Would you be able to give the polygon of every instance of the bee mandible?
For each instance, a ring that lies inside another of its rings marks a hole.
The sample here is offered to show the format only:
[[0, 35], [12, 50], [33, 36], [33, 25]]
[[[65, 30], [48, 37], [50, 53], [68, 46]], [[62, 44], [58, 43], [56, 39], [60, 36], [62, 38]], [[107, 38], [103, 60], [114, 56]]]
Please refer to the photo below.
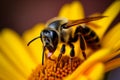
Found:
[[[74, 57], [75, 55], [74, 47], [73, 42], [76, 42], [79, 38], [80, 40], [80, 46], [82, 53], [83, 56], [86, 60], [86, 52], [85, 54], [86, 47], [86, 43], [89, 47], [89, 45], [93, 45], [90, 47], [96, 47], [100, 45], [99, 43], [100, 41], [99, 37], [98, 37], [94, 31], [90, 29], [87, 25], [81, 25], [79, 24], [87, 23], [91, 21], [93, 21], [101, 19], [106, 16], [97, 16], [95, 17], [90, 17], [82, 19], [76, 20], [68, 20], [64, 18], [60, 19], [62, 18], [54, 18], [49, 21], [48, 22], [45, 29], [41, 31], [40, 36], [37, 37], [31, 40], [27, 45], [29, 46], [31, 42], [32, 42], [37, 39], [40, 38], [43, 44], [42, 61], [42, 65], [44, 65], [44, 54], [46, 49], [48, 49], [49, 53], [48, 54], [48, 58], [51, 59], [52, 54], [53, 54], [58, 46], [58, 45], [61, 41], [63, 44], [60, 51], [57, 61], [59, 62], [62, 56], [65, 52], [65, 48], [66, 44], [70, 46], [71, 49], [70, 54], [71, 57]], [[74, 34], [73, 32], [71, 29], [71, 27], [74, 27], [72, 26], [76, 26], [76, 31], [75, 29]], [[72, 32], [74, 35], [74, 37], [72, 36]]]

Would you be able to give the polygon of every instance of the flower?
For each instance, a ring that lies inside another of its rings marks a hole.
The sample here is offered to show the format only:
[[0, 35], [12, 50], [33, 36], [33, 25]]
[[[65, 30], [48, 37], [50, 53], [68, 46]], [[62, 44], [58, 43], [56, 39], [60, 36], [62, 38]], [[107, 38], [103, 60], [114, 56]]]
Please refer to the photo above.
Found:
[[[113, 28], [106, 33], [105, 33], [108, 28], [117, 15], [119, 14], [120, 10], [118, 7], [119, 7], [120, 1], [115, 1], [115, 2], [111, 4], [109, 8], [101, 15], [107, 16], [109, 16], [100, 20], [91, 22], [91, 24], [88, 24], [96, 33], [100, 38], [101, 40], [101, 48], [97, 50], [96, 51], [89, 48], [87, 50], [87, 59], [81, 62], [77, 69], [67, 76], [62, 79], [65, 80], [74, 80], [72, 79], [79, 80], [102, 80], [104, 76], [104, 73], [112, 70], [118, 67], [120, 67], [120, 63], [117, 61], [120, 61], [120, 58], [113, 58], [116, 56], [120, 54], [120, 36], [119, 38], [120, 30], [119, 32], [120, 27], [120, 23], [116, 24]], [[37, 65], [40, 68], [38, 65], [42, 63], [41, 51], [42, 49], [42, 43], [38, 40], [36, 40], [33, 44], [28, 47], [26, 46], [27, 42], [37, 36], [39, 36], [39, 32], [44, 29], [45, 24], [37, 24], [36, 26], [31, 29], [24, 32], [21, 38], [17, 33], [10, 29], [4, 29], [1, 31], [0, 38], [0, 63], [1, 61], [0, 69], [1, 73], [0, 74], [0, 79], [5, 80], [24, 80], [28, 78], [32, 72], [32, 70], [36, 68]], [[74, 1], [70, 4], [67, 4], [63, 6], [59, 13], [58, 17], [63, 17], [73, 20], [84, 18], [84, 13], [83, 8], [80, 2], [76, 1]], [[74, 43], [75, 47], [75, 51], [77, 58], [78, 56], [81, 60], [83, 59], [81, 54], [80, 53], [79, 45], [76, 44], [80, 41], [76, 41], [78, 42]], [[66, 49], [67, 49], [65, 54], [69, 55], [69, 53], [70, 49], [68, 45]], [[60, 50], [60, 48], [59, 47], [56, 51], [54, 56], [57, 56]], [[37, 75], [37, 73], [33, 73], [33, 75]], [[93, 26], [97, 26], [97, 28], [95, 27]], [[62, 44], [58, 45], [61, 46], [61, 45]], [[36, 71], [38, 69], [37, 67]]]

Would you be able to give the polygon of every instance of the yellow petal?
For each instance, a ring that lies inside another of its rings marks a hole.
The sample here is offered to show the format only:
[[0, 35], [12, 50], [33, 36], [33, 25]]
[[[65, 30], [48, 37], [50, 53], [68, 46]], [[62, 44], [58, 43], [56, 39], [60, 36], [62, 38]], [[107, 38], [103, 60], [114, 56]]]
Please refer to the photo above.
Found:
[[[40, 64], [42, 61], [42, 49], [43, 51], [41, 40], [39, 39], [34, 41], [28, 46], [26, 47], [29, 48], [30, 53], [31, 51], [31, 55], [33, 59], [34, 61], [35, 59], [36, 64]], [[44, 29], [44, 24], [38, 24], [36, 25], [32, 28], [33, 29], [28, 30], [23, 33], [23, 37], [26, 43], [26, 46], [28, 42], [34, 38], [40, 36], [40, 32]]]
[[85, 75], [79, 75], [76, 77], [75, 77], [72, 79], [68, 78], [72, 75], [69, 75], [62, 80], [89, 80], [87, 76]]
[[73, 20], [84, 18], [84, 13], [83, 8], [81, 3], [77, 1], [74, 1], [70, 4], [65, 4], [61, 9], [59, 13], [58, 17], [63, 17]]
[[108, 55], [103, 58], [104, 62], [106, 62], [110, 60], [116, 56], [120, 54], [120, 49], [119, 49], [115, 51], [113, 51]]
[[74, 72], [75, 73], [72, 73], [70, 77], [68, 77], [69, 80], [73, 80], [74, 78], [75, 77], [76, 77], [81, 74], [82, 74], [89, 68], [96, 63], [100, 61], [100, 62], [104, 60], [101, 60], [111, 52], [111, 50], [109, 49], [102, 49], [96, 52], [92, 55], [79, 66]]
[[79, 77], [74, 78], [74, 80], [90, 80], [86, 77], [88, 76], [82, 75], [77, 76]]
[[[14, 57], [14, 53], [8, 46], [5, 42], [4, 40], [3, 42], [3, 40], [0, 35], [0, 51], [3, 56], [5, 56], [5, 58], [10, 64], [11, 62], [12, 67], [18, 71], [20, 73], [21, 73], [22, 76], [26, 77], [30, 74], [28, 74], [26, 69], [26, 71], [24, 71], [25, 69], [21, 63], [21, 61], [20, 63], [18, 59], [15, 55]], [[2, 65], [2, 64], [1, 63], [1, 65]]]
[[68, 15], [69, 12], [70, 6], [69, 4], [64, 4], [66, 5], [63, 5], [58, 15], [58, 17], [70, 18], [69, 17], [69, 13]]
[[[120, 47], [120, 44], [118, 43], [120, 39], [120, 23], [117, 24], [117, 25], [114, 26], [113, 28], [105, 35], [105, 37], [103, 38], [102, 43], [101, 43], [103, 47], [109, 47], [114, 49], [117, 48], [117, 46]], [[119, 44], [119, 45], [118, 45]], [[116, 46], [116, 47], [115, 46]], [[115, 48], [114, 48], [115, 47]]]
[[93, 22], [99, 26], [101, 27], [95, 32], [99, 35], [100, 39], [104, 34], [106, 30], [107, 30], [109, 26], [116, 17], [120, 12], [120, 0], [115, 0], [114, 3], [111, 4], [108, 8], [103, 14], [104, 16], [108, 16], [100, 20]]
[[34, 69], [36, 65], [34, 63], [31, 59], [29, 55], [29, 52], [27, 52], [27, 49], [23, 43], [24, 42], [20, 39], [19, 35], [16, 35], [18, 34], [13, 31], [9, 29], [4, 29], [2, 32], [1, 38], [2, 38], [9, 48], [11, 50], [12, 50], [13, 53], [8, 54], [11, 55], [15, 56], [20, 63], [22, 66], [23, 64], [23, 66], [26, 70], [27, 71], [29, 72], [27, 73], [31, 73], [31, 69]]
[[0, 74], [0, 79], [2, 80], [14, 80], [10, 78], [8, 79], [8, 77], [6, 75], [2, 74]]
[[84, 18], [84, 12], [83, 7], [81, 3], [77, 1], [73, 1], [71, 5], [70, 6], [70, 12], [68, 13], [69, 15], [69, 19], [71, 20], [75, 20]]
[[[6, 75], [7, 79], [16, 80], [14, 79], [19, 80], [24, 80], [26, 79], [22, 76], [21, 75], [18, 71], [13, 68], [12, 66], [5, 58], [0, 51], [0, 73], [1, 77], [3, 74]], [[3, 75], [3, 77], [4, 77], [4, 76]]]
[[86, 75], [88, 78], [88, 80], [103, 80], [104, 74], [104, 67], [103, 63], [98, 63], [94, 65], [93, 66], [93, 67], [89, 68], [91, 69], [88, 69], [86, 73], [88, 73]]
[[120, 61], [119, 63], [120, 59], [120, 58], [115, 58], [117, 59], [114, 59], [110, 61], [109, 60], [106, 64], [105, 62], [105, 71], [107, 72], [119, 67], [120, 67]]
[[[104, 67], [103, 63], [99, 62], [95, 64], [86, 69], [86, 71], [82, 74], [77, 74], [76, 72], [76, 76], [71, 75], [70, 75], [63, 80], [102, 80], [104, 76]], [[72, 78], [70, 77], [72, 76]], [[78, 72], [79, 72], [79, 71], [78, 70]]]

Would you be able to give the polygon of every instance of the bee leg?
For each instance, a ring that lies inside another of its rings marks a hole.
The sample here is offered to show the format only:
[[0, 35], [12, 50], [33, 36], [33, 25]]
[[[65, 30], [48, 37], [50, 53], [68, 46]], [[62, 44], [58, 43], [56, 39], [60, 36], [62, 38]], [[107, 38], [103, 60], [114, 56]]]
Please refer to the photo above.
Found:
[[71, 40], [70, 38], [71, 42], [75, 42], [79, 39], [77, 38], [80, 38], [80, 47], [82, 51], [82, 56], [83, 54], [84, 59], [86, 59], [86, 52], [85, 54], [86, 47], [86, 43], [84, 38], [81, 33], [81, 29], [79, 28], [82, 28], [78, 26], [76, 30], [75, 31], [74, 36]]
[[69, 43], [70, 47], [71, 47], [70, 56], [70, 65], [72, 71], [72, 60], [75, 55], [74, 46], [72, 43]]
[[86, 59], [86, 52], [85, 54], [86, 47], [86, 43], [83, 36], [81, 34], [80, 37], [80, 49], [81, 47], [83, 57]]
[[70, 56], [73, 57], [75, 56], [74, 45], [71, 43], [69, 43], [70, 47], [71, 47]]
[[44, 65], [44, 57], [45, 47], [43, 47], [42, 58], [42, 65]]
[[45, 47], [43, 46], [42, 58], [42, 64], [43, 68], [42, 72], [45, 76], [45, 70], [44, 59], [45, 51]]
[[65, 44], [63, 44], [61, 49], [60, 52], [59, 56], [58, 56], [56, 68], [56, 70], [59, 64], [60, 58], [61, 60], [62, 54], [66, 53], [65, 52]]
[[56, 61], [50, 57], [48, 57], [49, 60], [54, 61]]

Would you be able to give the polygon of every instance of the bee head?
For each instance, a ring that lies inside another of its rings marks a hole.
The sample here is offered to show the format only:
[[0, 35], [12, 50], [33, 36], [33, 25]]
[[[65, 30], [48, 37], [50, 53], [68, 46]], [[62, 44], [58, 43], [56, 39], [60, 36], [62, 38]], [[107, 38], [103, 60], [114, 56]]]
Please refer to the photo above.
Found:
[[57, 32], [56, 32], [53, 30], [43, 30], [40, 35], [41, 40], [45, 48], [46, 47], [49, 51], [49, 52], [53, 53], [56, 49], [58, 44], [59, 39], [58, 36]]

